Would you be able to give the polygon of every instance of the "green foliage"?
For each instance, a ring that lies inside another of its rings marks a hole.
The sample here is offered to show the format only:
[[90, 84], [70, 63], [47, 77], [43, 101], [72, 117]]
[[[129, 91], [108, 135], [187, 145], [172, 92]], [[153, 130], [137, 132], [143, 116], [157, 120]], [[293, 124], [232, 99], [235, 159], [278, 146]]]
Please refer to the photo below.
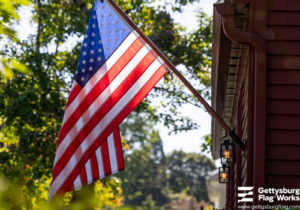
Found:
[[156, 202], [152, 200], [152, 196], [150, 195], [148, 196], [147, 196], [145, 201], [142, 202], [142, 207], [138, 207], [137, 210], [156, 210], [155, 203]]
[[202, 137], [202, 139], [206, 142], [202, 143], [201, 148], [202, 146], [201, 152], [205, 152], [209, 153], [211, 150], [211, 134], [209, 134]]
[[97, 181], [94, 185], [90, 185], [85, 187], [81, 190], [74, 193], [67, 192], [62, 199], [54, 200], [47, 204], [47, 197], [49, 189], [50, 179], [47, 179], [46, 184], [37, 183], [37, 187], [35, 189], [35, 193], [33, 198], [30, 193], [26, 187], [22, 185], [18, 185], [11, 183], [4, 177], [0, 177], [0, 210], [5, 209], [41, 209], [46, 210], [67, 209], [73, 210], [96, 209], [114, 209], [120, 205], [121, 199], [121, 181], [117, 178], [114, 177], [106, 178], [100, 181]]
[[[211, 33], [212, 27], [212, 17], [208, 17], [203, 11], [198, 12], [199, 23], [198, 21], [198, 30], [194, 31], [190, 33], [186, 33], [184, 28], [174, 22], [170, 14], [166, 11], [164, 7], [157, 9], [149, 5], [150, 1], [144, 1], [140, 0], [131, 2], [123, 1], [116, 1], [121, 7], [132, 19], [139, 27], [170, 60], [175, 65], [182, 65], [186, 68], [186, 72], [183, 72], [196, 88], [205, 98], [210, 99], [210, 94], [209, 90], [211, 76], [210, 72], [211, 62], [211, 43], [212, 37]], [[185, 89], [183, 84], [181, 83], [169, 72], [164, 78], [164, 83], [161, 85], [156, 85], [154, 89], [136, 109], [137, 112], [147, 112], [151, 114], [153, 119], [161, 121], [173, 132], [185, 131], [198, 128], [198, 125], [191, 120], [180, 113], [178, 107], [184, 104], [191, 104], [198, 107], [202, 107], [199, 101]], [[195, 0], [185, 1], [175, 1], [170, 2], [174, 11], [181, 11], [183, 6], [189, 3], [193, 3]], [[164, 97], [159, 107], [151, 107], [150, 102], [152, 97]]]
[[195, 199], [194, 203], [198, 201], [208, 201], [208, 197], [205, 179], [208, 175], [208, 173], [216, 168], [213, 161], [206, 156], [195, 153], [186, 153], [182, 151], [173, 151], [169, 156], [164, 154], [162, 142], [157, 132], [153, 127], [153, 123], [148, 115], [142, 115], [134, 112], [122, 123], [120, 129], [122, 135], [130, 145], [130, 150], [125, 151], [125, 157], [126, 171], [117, 175], [123, 180], [122, 185], [125, 204], [133, 206], [140, 210], [149, 209], [153, 209], [157, 210], [166, 207], [172, 200], [177, 199], [175, 195], [180, 194]]
[[[1, 40], [5, 39], [10, 40], [11, 44], [18, 41], [15, 30], [13, 30], [10, 26], [12, 25], [12, 21], [17, 21], [19, 20], [19, 16], [17, 13], [16, 8], [20, 6], [21, 5], [28, 5], [30, 1], [26, 0], [0, 0], [0, 38]], [[16, 70], [22, 73], [29, 74], [30, 72], [26, 65], [17, 60], [14, 56], [8, 55], [2, 52], [0, 52], [0, 74], [2, 74], [8, 77], [9, 78], [13, 77], [14, 75], [13, 71]]]
[[170, 188], [173, 193], [185, 192], [187, 195], [196, 197], [198, 201], [203, 200], [208, 201], [208, 197], [207, 190], [205, 182], [205, 179], [208, 175], [208, 173], [216, 168], [213, 161], [204, 155], [200, 155], [195, 153], [186, 153], [182, 151], [173, 151], [171, 155], [168, 156], [169, 161], [168, 162], [168, 180]]
[[[67, 42], [71, 36], [81, 37], [85, 32], [93, 0], [85, 0], [83, 5], [77, 5], [78, 1], [64, 0], [38, 0], [29, 2], [25, 0], [0, 0], [0, 39], [5, 41], [3, 49], [0, 53], [1, 58], [0, 83], [0, 176], [5, 178], [20, 190], [15, 190], [24, 195], [20, 201], [25, 205], [39, 205], [35, 203], [46, 201], [58, 137], [69, 91], [75, 70], [78, 62], [81, 46], [80, 42], [72, 46]], [[199, 29], [189, 34], [180, 25], [175, 24], [170, 14], [163, 8], [156, 9], [150, 5], [153, 1], [145, 0], [131, 0], [127, 1], [118, 1], [119, 5], [168, 57], [176, 65], [183, 65], [187, 68], [186, 75], [197, 84], [198, 91], [209, 98], [210, 74], [209, 70], [211, 53], [211, 19], [199, 11]], [[138, 125], [135, 120], [135, 127], [127, 128], [122, 131], [128, 147], [134, 148], [142, 145], [142, 150], [133, 150], [128, 161], [135, 162], [127, 168], [128, 173], [127, 182], [123, 182], [122, 186], [126, 195], [124, 186], [128, 183], [136, 182], [136, 187], [142, 188], [135, 192], [127, 191], [133, 195], [132, 199], [139, 199], [140, 206], [145, 199], [139, 197], [138, 193], [146, 188], [146, 195], [151, 194], [157, 205], [167, 202], [168, 191], [166, 177], [167, 158], [163, 154], [162, 146], [158, 133], [146, 130], [154, 125]], [[156, 122], [161, 121], [174, 132], [186, 130], [197, 129], [197, 125], [178, 111], [178, 106], [189, 103], [201, 107], [194, 97], [187, 93], [184, 88], [172, 74], [168, 73], [165, 77], [163, 85], [155, 87], [154, 91], [138, 106], [133, 115], [142, 113], [146, 117]], [[30, 36], [25, 40], [17, 40], [17, 34], [11, 28], [18, 20], [17, 8], [21, 5], [29, 5], [28, 12], [32, 13], [32, 23], [36, 24], [36, 33]], [[122, 188], [110, 177], [108, 181], [101, 181], [103, 190], [98, 192], [104, 194], [102, 203], [115, 207], [120, 205]], [[176, 0], [173, 5], [173, 10], [181, 12], [183, 6], [194, 1]], [[163, 96], [163, 100], [160, 107], [151, 107], [152, 97]], [[149, 185], [143, 181], [154, 177]], [[142, 169], [146, 171], [144, 176], [138, 172]], [[69, 204], [70, 198], [66, 197], [65, 204]], [[136, 132], [145, 129], [143, 135]], [[161, 201], [156, 198], [155, 194], [160, 197]]]

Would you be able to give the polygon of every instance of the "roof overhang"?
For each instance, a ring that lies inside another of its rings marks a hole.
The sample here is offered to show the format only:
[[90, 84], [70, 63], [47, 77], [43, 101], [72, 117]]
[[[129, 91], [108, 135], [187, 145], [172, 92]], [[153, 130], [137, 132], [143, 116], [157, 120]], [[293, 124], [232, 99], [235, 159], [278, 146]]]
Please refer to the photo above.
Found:
[[[228, 69], [230, 48], [231, 48], [231, 42], [226, 36], [223, 31], [221, 15], [216, 11], [216, 8], [214, 8], [213, 17], [213, 28], [212, 51], [212, 89], [211, 98], [212, 108], [216, 111], [219, 116], [223, 117], [224, 105], [224, 99], [225, 95], [226, 83]], [[218, 159], [220, 155], [219, 153], [220, 149], [219, 141], [222, 135], [222, 126], [212, 117], [212, 132], [211, 130], [212, 146], [211, 151], [214, 159]]]
[[[222, 23], [222, 19], [215, 6], [214, 8], [213, 21], [213, 32], [212, 55], [212, 97], [211, 99], [213, 108], [217, 113], [232, 130], [235, 125], [235, 116], [237, 104], [239, 96], [239, 90], [243, 76], [244, 69], [241, 68], [246, 66], [245, 60], [248, 49], [248, 47], [231, 41], [224, 33]], [[221, 138], [225, 135], [225, 131], [219, 123], [213, 118], [212, 121], [212, 128], [211, 132], [212, 136], [212, 157], [216, 159], [220, 158], [220, 148]], [[240, 9], [235, 13], [234, 24], [237, 29], [243, 31], [247, 29], [246, 24], [246, 17], [244, 14], [248, 12]]]

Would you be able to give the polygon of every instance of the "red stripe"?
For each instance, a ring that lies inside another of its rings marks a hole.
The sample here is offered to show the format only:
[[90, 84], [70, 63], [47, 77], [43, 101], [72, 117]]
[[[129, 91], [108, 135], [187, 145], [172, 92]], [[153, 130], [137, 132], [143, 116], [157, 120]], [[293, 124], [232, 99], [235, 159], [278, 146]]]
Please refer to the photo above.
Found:
[[132, 100], [129, 103], [109, 125], [105, 130], [97, 139], [85, 153], [82, 158], [78, 161], [77, 165], [74, 169], [66, 179], [65, 181], [59, 190], [60, 191], [56, 194], [65, 193], [66, 191], [76, 178], [77, 174], [79, 173], [78, 168], [83, 167], [85, 163], [89, 158], [90, 154], [94, 152], [110, 134], [128, 115], [143, 99], [151, 90], [155, 85], [166, 73], [166, 71], [164, 67], [160, 67], [156, 72], [151, 78]]
[[59, 139], [57, 146], [58, 147], [61, 142], [72, 128], [77, 121], [88, 108], [94, 101], [102, 92], [114, 79], [129, 62], [143, 46], [140, 40], [136, 39], [128, 49], [121, 57], [101, 80], [95, 86], [72, 114], [62, 127], [60, 132]]
[[63, 169], [68, 162], [71, 157], [81, 143], [88, 135], [99, 122], [122, 97], [131, 87], [146, 70], [151, 64], [155, 59], [150, 52], [143, 58], [143, 59], [140, 63], [125, 80], [112, 94], [110, 97], [103, 105], [94, 115], [81, 131], [78, 134], [55, 165], [53, 171], [53, 181]]
[[[120, 132], [119, 132], [119, 127], [116, 128], [113, 132], [114, 135], [115, 147], [116, 147], [117, 157], [118, 158], [118, 163], [119, 163], [119, 171], [123, 171], [125, 167], [124, 167], [124, 158], [123, 158], [123, 151], [122, 151], [121, 139], [120, 139]], [[99, 168], [98, 168], [98, 161], [97, 160], [96, 154], [94, 152], [93, 155], [90, 157], [90, 163], [91, 163], [92, 175], [93, 176], [93, 182], [99, 180]], [[104, 163], [104, 169], [105, 169], [105, 173], [107, 170], [108, 172], [111, 171], [109, 162], [107, 162], [107, 159], [106, 162]], [[108, 150], [107, 147], [107, 138], [102, 145], [104, 144], [105, 147], [108, 155]], [[71, 185], [71, 187], [68, 189], [68, 191], [74, 191], [74, 184]], [[86, 171], [85, 172], [82, 172], [83, 170], [85, 170], [85, 167], [82, 168], [80, 175], [81, 173], [85, 173]], [[105, 163], [108, 163], [109, 165], [107, 166], [105, 165]], [[111, 175], [110, 174], [105, 174], [105, 176]], [[102, 150], [102, 154], [104, 154], [103, 152], [103, 149], [101, 149]], [[108, 156], [105, 154], [105, 156]], [[109, 161], [109, 158], [108, 158], [108, 161]], [[121, 168], [120, 168], [120, 165], [121, 165]], [[84, 185], [82, 182], [82, 185]], [[103, 160], [105, 159], [103, 158]], [[106, 143], [106, 146], [105, 146]]]
[[85, 168], [86, 167], [82, 167], [81, 172], [80, 170], [80, 174], [81, 182], [82, 186], [87, 184], [87, 176]]
[[101, 149], [103, 164], [104, 168], [105, 176], [107, 176], [111, 175], [111, 169], [110, 164], [109, 153], [107, 141], [108, 140], [104, 141], [101, 145]]
[[114, 140], [116, 153], [118, 165], [118, 171], [123, 171], [125, 168], [124, 157], [122, 147], [120, 135], [119, 126], [117, 126], [117, 128], [113, 131], [114, 135]]
[[76, 97], [78, 94], [82, 89], [80, 85], [76, 84], [74, 88], [72, 90], [69, 96], [68, 101], [66, 106], [67, 108]]
[[93, 154], [90, 158], [92, 172], [93, 180], [94, 181], [99, 179], [99, 173], [98, 164], [97, 160], [96, 155], [94, 152]]

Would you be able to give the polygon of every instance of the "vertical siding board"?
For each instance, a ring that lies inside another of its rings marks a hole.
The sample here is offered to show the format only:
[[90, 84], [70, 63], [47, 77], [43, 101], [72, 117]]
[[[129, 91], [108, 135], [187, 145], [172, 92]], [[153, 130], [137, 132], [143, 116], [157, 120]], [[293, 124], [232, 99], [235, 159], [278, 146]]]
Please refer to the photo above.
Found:
[[[244, 167], [247, 165], [243, 165], [245, 166], [240, 169], [242, 170], [241, 177], [241, 182], [243, 182], [244, 177], [246, 173], [247, 167]], [[247, 162], [246, 160], [245, 162]]]
[[[253, 116], [254, 120], [253, 131], [253, 140], [254, 138], [253, 147], [253, 186], [257, 189], [260, 187], [265, 187], [265, 160], [265, 141], [266, 103], [266, 54], [262, 52], [258, 56], [255, 52], [254, 57], [255, 64], [254, 69], [254, 109]], [[253, 23], [253, 34], [257, 35], [265, 44], [267, 40], [267, 16], [268, 0], [254, 0], [250, 2], [253, 3], [253, 14], [250, 18]], [[254, 190], [253, 201], [253, 205], [263, 205], [264, 202], [258, 200], [257, 192]], [[257, 18], [257, 13], [262, 14], [261, 18]]]
[[268, 99], [267, 102], [267, 114], [272, 114], [289, 115], [300, 115], [300, 100], [288, 100]]
[[[265, 187], [280, 188], [300, 188], [300, 158], [299, 154], [300, 148], [300, 71], [300, 1], [296, 0], [268, 0], [268, 5], [267, 56], [267, 66], [268, 70], [267, 77], [267, 99], [266, 108], [267, 112], [266, 125], [266, 180]], [[290, 201], [283, 204], [287, 205], [296, 204]]]
[[266, 128], [269, 129], [288, 130], [300, 130], [300, 115], [281, 115], [269, 114], [268, 116], [267, 114]]
[[284, 26], [299, 26], [300, 24], [299, 20], [300, 18], [300, 13], [297, 11], [294, 12], [290, 11], [269, 11], [268, 14], [268, 20], [267, 24], [269, 25]]
[[268, 31], [267, 29], [266, 36], [267, 40], [296, 40], [296, 41], [300, 40], [300, 38], [298, 35], [300, 32], [300, 28], [296, 26], [268, 26]]
[[294, 161], [288, 160], [290, 161], [282, 160], [266, 160], [266, 174], [271, 175], [282, 175], [299, 176], [300, 174], [300, 161]]
[[246, 182], [247, 184], [247, 169], [242, 183], [242, 186], [247, 186]]
[[267, 3], [268, 1], [267, 7], [268, 11], [299, 11], [300, 5], [300, 1], [298, 0], [268, 0]]
[[300, 146], [292, 145], [287, 145], [281, 144], [283, 145], [268, 145], [266, 151], [266, 159], [271, 160], [285, 160], [300, 161], [300, 157], [299, 153], [300, 149]]
[[300, 71], [298, 70], [268, 70], [267, 77], [267, 84], [274, 85], [300, 85]]
[[[284, 69], [295, 70], [299, 70], [300, 68], [300, 56], [298, 55], [268, 55], [267, 58], [267, 68], [270, 69], [277, 69], [281, 70]], [[299, 38], [300, 38], [300, 37], [298, 34]], [[300, 35], [300, 30], [299, 33]]]
[[300, 145], [300, 130], [267, 130], [266, 135], [266, 143], [270, 145], [271, 144], [277, 144], [284, 145], [282, 144], [289, 145]]
[[[300, 55], [300, 42], [298, 41], [293, 41], [279, 40], [281, 41], [275, 40], [269, 40], [267, 43], [267, 54], [270, 55]], [[296, 20], [299, 22], [300, 24], [300, 21]]]
[[247, 119], [248, 125], [243, 134], [243, 137], [246, 137], [247, 145], [247, 177], [246, 175], [247, 179], [246, 185], [249, 186], [254, 186], [253, 183], [253, 108], [254, 110], [253, 101], [253, 90], [254, 86], [253, 85], [254, 81], [253, 72], [254, 68], [253, 67], [254, 62], [253, 59], [253, 49], [250, 48], [249, 51], [248, 65], [247, 72], [247, 78], [246, 76], [248, 90], [247, 101], [247, 109], [248, 107], [247, 115]]
[[266, 187], [270, 188], [270, 187], [279, 189], [284, 187], [288, 189], [299, 189], [300, 187], [300, 176], [294, 176], [286, 175], [288, 176], [282, 175], [271, 175], [273, 176], [267, 175], [266, 183]]
[[300, 100], [300, 85], [267, 85], [267, 99], [279, 99], [296, 100]]

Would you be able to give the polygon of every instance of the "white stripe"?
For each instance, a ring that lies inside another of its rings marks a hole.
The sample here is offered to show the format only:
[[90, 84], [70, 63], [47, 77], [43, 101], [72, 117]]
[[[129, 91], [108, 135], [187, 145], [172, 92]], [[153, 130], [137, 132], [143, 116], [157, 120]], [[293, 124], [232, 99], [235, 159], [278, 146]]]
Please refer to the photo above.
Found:
[[113, 131], [107, 139], [109, 154], [110, 163], [111, 169], [112, 174], [118, 172], [118, 166], [116, 154], [114, 139], [114, 133]]
[[62, 125], [63, 126], [64, 124], [84, 99], [86, 96], [102, 78], [112, 67], [120, 58], [126, 51], [137, 38], [136, 34], [132, 32], [128, 36], [106, 62], [91, 78], [88, 83], [84, 86], [80, 92], [68, 107], [66, 108], [64, 117]]
[[74, 184], [74, 186], [75, 190], [79, 190], [82, 189], [82, 185], [80, 175], [80, 173], [75, 180], [73, 184]]
[[77, 85], [79, 84], [75, 81], [77, 80], [73, 80], [72, 87], [71, 86], [71, 91], [70, 92], [73, 90], [76, 85]]
[[93, 178], [91, 164], [90, 159], [86, 162], [85, 167], [85, 168], [87, 176], [87, 184], [89, 184], [93, 182]]
[[52, 199], [52, 198], [57, 192], [65, 181], [65, 180], [70, 174], [82, 156], [91, 145], [94, 141], [97, 136], [102, 133], [111, 122], [123, 109], [135, 96], [146, 83], [146, 82], [150, 80], [154, 73], [158, 70], [161, 65], [156, 59], [146, 71], [134, 84], [118, 102], [105, 116], [97, 125], [84, 141], [82, 143], [83, 146], [78, 147], [77, 151], [73, 154], [71, 158], [59, 175], [56, 178], [53, 182], [50, 188], [48, 201]]
[[103, 162], [101, 149], [101, 145], [96, 151], [96, 153], [95, 151], [97, 159], [98, 165], [99, 175], [99, 179], [104, 178], [105, 176]]
[[122, 83], [127, 77], [136, 67], [147, 54], [149, 52], [146, 47], [142, 47], [139, 51], [132, 59], [117, 76], [107, 87], [97, 98], [89, 107], [85, 112], [78, 120], [76, 123], [65, 137], [61, 142], [58, 147], [56, 153], [54, 164], [54, 166], [61, 157], [77, 135], [90, 119], [101, 107], [105, 102], [111, 95]]

